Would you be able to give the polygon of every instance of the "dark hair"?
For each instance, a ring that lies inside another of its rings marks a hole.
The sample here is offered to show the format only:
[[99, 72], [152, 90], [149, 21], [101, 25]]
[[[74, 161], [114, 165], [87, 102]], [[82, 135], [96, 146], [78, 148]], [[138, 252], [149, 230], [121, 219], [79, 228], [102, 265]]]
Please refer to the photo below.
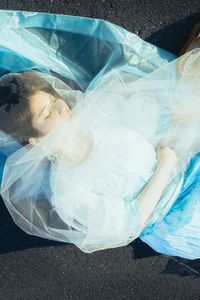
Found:
[[0, 130], [10, 135], [23, 145], [28, 144], [28, 137], [40, 137], [40, 132], [32, 127], [32, 120], [28, 100], [33, 94], [39, 90], [52, 94], [53, 96], [60, 97], [60, 96], [48, 82], [43, 78], [39, 76], [35, 72], [31, 71], [27, 71], [22, 73], [10, 73], [0, 78]]

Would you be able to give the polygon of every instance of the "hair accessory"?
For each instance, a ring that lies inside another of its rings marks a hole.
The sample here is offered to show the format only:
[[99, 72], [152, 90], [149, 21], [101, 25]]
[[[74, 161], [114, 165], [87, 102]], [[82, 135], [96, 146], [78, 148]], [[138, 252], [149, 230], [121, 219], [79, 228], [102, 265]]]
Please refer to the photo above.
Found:
[[[16, 81], [19, 81], [20, 79], [18, 77], [16, 78], [9, 74], [5, 74], [7, 75], [2, 76], [0, 82], [1, 89], [0, 90], [1, 91], [0, 95], [1, 99], [0, 102], [0, 106], [7, 104], [6, 108], [5, 106], [5, 111], [9, 112], [12, 104], [14, 107], [14, 105], [19, 103], [16, 96], [15, 95], [19, 92], [18, 90], [18, 86], [15, 85]], [[6, 84], [9, 83], [9, 85]]]

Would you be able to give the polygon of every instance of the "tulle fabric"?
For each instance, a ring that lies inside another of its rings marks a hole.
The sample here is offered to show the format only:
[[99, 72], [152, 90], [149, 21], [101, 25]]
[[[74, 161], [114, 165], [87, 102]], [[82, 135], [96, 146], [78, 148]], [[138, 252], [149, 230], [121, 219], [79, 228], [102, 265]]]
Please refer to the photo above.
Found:
[[[107, 24], [107, 29], [112, 35], [107, 34], [108, 39], [114, 36], [122, 45], [123, 55], [117, 63], [110, 57], [103, 68], [89, 81], [89, 73], [79, 73], [78, 64], [73, 63], [72, 73], [70, 68], [72, 62], [66, 61], [61, 63], [50, 47], [49, 51], [52, 67], [59, 74], [75, 80], [80, 89], [73, 89], [67, 83], [38, 67], [38, 71], [32, 70], [51, 84], [63, 100], [72, 104], [72, 118], [63, 118], [56, 121], [52, 130], [35, 145], [22, 146], [11, 137], [1, 131], [1, 150], [7, 157], [3, 171], [1, 187], [1, 195], [15, 223], [27, 233], [54, 240], [73, 243], [83, 251], [89, 253], [94, 251], [126, 245], [138, 237], [145, 230], [140, 224], [141, 211], [138, 196], [149, 181], [158, 165], [156, 147], [160, 145], [173, 147], [177, 154], [178, 162], [173, 171], [163, 195], [145, 224], [146, 228], [151, 228], [152, 224], [160, 222], [173, 206], [182, 187], [184, 175], [190, 160], [200, 149], [199, 95], [200, 83], [199, 72], [200, 50], [196, 49], [171, 62], [159, 55], [158, 48], [143, 41], [135, 35], [123, 30], [117, 26], [101, 21], [98, 25], [102, 30], [92, 31], [101, 36], [104, 24]], [[181, 58], [185, 63], [181, 77], [176, 73], [176, 65]], [[27, 43], [30, 32], [23, 28], [21, 38]], [[33, 52], [23, 47], [24, 55], [30, 57]], [[46, 55], [43, 46], [39, 57]], [[16, 39], [16, 32], [10, 27], [10, 31]], [[28, 46], [36, 51], [35, 43]], [[38, 59], [37, 63], [42, 63], [42, 59]], [[90, 33], [90, 40], [94, 37]], [[47, 64], [43, 61], [45, 69]], [[196, 227], [198, 233], [200, 227]]]
[[[178, 154], [179, 162], [170, 181], [177, 180], [177, 176], [187, 167], [187, 162], [198, 149], [199, 144], [198, 127], [199, 122], [196, 114], [198, 106], [197, 92], [198, 87], [191, 85], [191, 80], [196, 82], [199, 77], [189, 70], [188, 63], [195, 59], [197, 65], [199, 52], [193, 51], [188, 57], [185, 68], [188, 72], [178, 79], [167, 77], [168, 71], [175, 67], [175, 61], [138, 80], [126, 80], [121, 70], [115, 70], [109, 73], [94, 89], [84, 93], [79, 91], [76, 95], [76, 102], [72, 110], [73, 116], [70, 120], [66, 119], [58, 120], [51, 132], [41, 139], [37, 146], [28, 145], [21, 148], [7, 158], [2, 179], [1, 194], [16, 223], [29, 233], [73, 243], [86, 252], [115, 247], [127, 244], [139, 236], [142, 230], [139, 223], [140, 213], [139, 204], [136, 197], [151, 177], [157, 164], [155, 148], [158, 143], [173, 146]], [[178, 123], [161, 133], [157, 131], [159, 116], [163, 112], [159, 107], [164, 107], [165, 111], [190, 117], [189, 122], [185, 124]], [[87, 137], [96, 142], [101, 155], [94, 157], [95, 149], [87, 159], [81, 160], [84, 155], [82, 140]], [[62, 99], [66, 99], [72, 91], [61, 88], [61, 82], [53, 77], [39, 74], [47, 79], [58, 92], [62, 93]], [[51, 223], [55, 219], [50, 217], [54, 211], [60, 216], [67, 228], [63, 230]], [[52, 158], [54, 154], [56, 163], [52, 163], [50, 172], [49, 185], [42, 183], [47, 173], [48, 158]], [[41, 209], [47, 202], [53, 206], [51, 210]], [[40, 226], [34, 222], [34, 215], [39, 215]], [[188, 130], [187, 140], [184, 131]], [[135, 110], [140, 110], [140, 116]], [[143, 176], [143, 184], [140, 183]]]
[[[199, 99], [199, 80], [200, 50], [194, 49], [183, 56], [157, 69], [153, 72], [141, 78], [136, 79], [131, 77], [131, 75], [123, 72], [123, 67], [117, 70], [113, 70], [102, 79], [93, 91], [94, 93], [99, 94], [99, 102], [103, 102], [101, 109], [106, 103], [110, 106], [110, 98], [115, 98], [116, 106], [121, 105], [120, 108], [115, 109], [113, 104], [113, 108], [120, 114], [115, 118], [120, 118], [122, 123], [130, 127], [135, 128], [151, 142], [155, 146], [159, 143], [173, 147], [178, 155], [179, 163], [182, 164], [182, 170], [184, 170], [192, 156], [198, 152], [200, 147], [198, 135], [200, 116]], [[176, 72], [176, 66], [180, 60], [185, 61], [183, 72], [180, 77]], [[124, 99], [125, 105], [123, 105], [121, 99]], [[94, 98], [91, 91], [91, 98]]]

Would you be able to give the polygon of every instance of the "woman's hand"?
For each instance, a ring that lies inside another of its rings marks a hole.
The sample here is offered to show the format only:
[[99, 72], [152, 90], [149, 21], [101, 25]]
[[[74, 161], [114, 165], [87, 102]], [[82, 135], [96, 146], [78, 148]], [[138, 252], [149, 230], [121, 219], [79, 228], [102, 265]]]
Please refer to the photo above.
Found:
[[163, 147], [159, 145], [156, 149], [157, 157], [159, 164], [166, 165], [173, 167], [177, 162], [178, 161], [177, 158], [175, 151], [172, 148], [168, 147]]
[[171, 179], [171, 174], [174, 167], [177, 161], [177, 158], [174, 150], [168, 147], [163, 147], [159, 145], [156, 149], [158, 159], [159, 163], [153, 175], [147, 184], [137, 198], [140, 207], [141, 229], [148, 224], [148, 219], [156, 205], [159, 201], [166, 187]]

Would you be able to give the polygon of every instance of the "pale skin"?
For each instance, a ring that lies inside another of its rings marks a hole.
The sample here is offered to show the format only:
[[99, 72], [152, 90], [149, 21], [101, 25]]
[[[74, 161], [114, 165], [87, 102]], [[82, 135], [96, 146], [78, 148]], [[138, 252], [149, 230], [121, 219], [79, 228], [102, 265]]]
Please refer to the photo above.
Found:
[[[168, 147], [167, 147], [157, 149], [157, 156], [159, 163], [155, 172], [148, 183], [138, 197], [137, 200], [140, 205], [141, 210], [140, 219], [140, 223], [142, 229], [145, 225], [145, 224], [156, 205], [159, 201], [165, 188], [167, 185], [172, 171], [177, 161], [177, 158], [174, 150]], [[58, 98], [57, 99], [53, 96], [45, 92], [41, 91], [37, 91], [29, 100], [30, 110], [31, 114], [32, 114], [33, 126], [41, 132], [41, 136], [46, 135], [50, 131], [53, 126], [56, 119], [59, 118], [65, 118], [69, 119], [72, 117], [72, 113], [70, 109], [66, 103], [62, 99]], [[39, 140], [38, 138], [30, 137], [28, 142], [34, 146]]]
[[[30, 97], [29, 102], [29, 106], [32, 117], [33, 126], [40, 132], [42, 136], [49, 133], [52, 128], [56, 119], [61, 118], [66, 118], [70, 119], [72, 117], [72, 113], [68, 105], [61, 98], [57, 98], [50, 94], [43, 91], [38, 91]], [[181, 121], [183, 122], [188, 120], [183, 117], [170, 114], [169, 117], [169, 122], [171, 125]], [[40, 140], [34, 137], [29, 137], [29, 143], [34, 145]], [[43, 107], [45, 109], [42, 111]], [[42, 112], [40, 116], [41, 110]]]
[[[72, 113], [68, 105], [61, 98], [57, 98], [50, 94], [42, 91], [37, 91], [35, 94], [30, 97], [29, 102], [29, 106], [32, 117], [32, 123], [34, 128], [41, 132], [41, 136], [43, 136], [47, 134], [52, 128], [56, 120], [57, 119], [61, 118], [65, 118], [69, 119], [72, 117]], [[39, 140], [39, 138], [31, 137], [29, 137], [29, 143], [33, 145], [35, 145]]]
[[157, 156], [159, 163], [157, 167], [155, 172], [148, 183], [140, 194], [137, 200], [140, 206], [140, 212], [141, 210], [140, 218], [140, 222], [141, 228], [145, 228], [145, 223], [148, 219], [156, 205], [159, 201], [163, 193], [163, 192], [167, 185], [172, 171], [177, 162], [177, 159], [176, 154], [174, 150], [168, 147], [164, 147], [164, 148], [157, 149]]

